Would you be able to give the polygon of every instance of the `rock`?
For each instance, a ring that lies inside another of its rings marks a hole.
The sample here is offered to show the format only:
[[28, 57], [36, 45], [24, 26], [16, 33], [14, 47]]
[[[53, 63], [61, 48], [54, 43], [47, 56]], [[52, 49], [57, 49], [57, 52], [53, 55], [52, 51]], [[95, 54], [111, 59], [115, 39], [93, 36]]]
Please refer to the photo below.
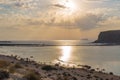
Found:
[[120, 44], [120, 30], [112, 30], [108, 31], [100, 32], [100, 33], [98, 37], [98, 39], [93, 43], [111, 43]]

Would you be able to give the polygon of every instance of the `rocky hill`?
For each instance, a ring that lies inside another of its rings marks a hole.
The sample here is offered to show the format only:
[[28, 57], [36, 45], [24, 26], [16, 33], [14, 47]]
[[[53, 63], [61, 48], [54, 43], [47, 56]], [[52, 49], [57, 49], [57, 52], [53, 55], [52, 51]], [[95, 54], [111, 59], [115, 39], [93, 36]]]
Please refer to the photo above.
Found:
[[106, 31], [100, 32], [100, 33], [97, 40], [96, 39], [95, 43], [111, 43], [120, 44], [120, 30], [109, 30], [111, 31]]

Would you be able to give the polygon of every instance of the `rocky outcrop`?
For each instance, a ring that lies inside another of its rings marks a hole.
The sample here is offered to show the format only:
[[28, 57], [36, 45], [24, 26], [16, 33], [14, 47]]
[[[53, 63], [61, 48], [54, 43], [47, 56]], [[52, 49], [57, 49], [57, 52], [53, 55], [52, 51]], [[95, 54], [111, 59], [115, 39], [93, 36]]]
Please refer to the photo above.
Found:
[[108, 31], [100, 32], [100, 33], [97, 40], [96, 39], [95, 43], [111, 43], [120, 44], [120, 30], [112, 30]]

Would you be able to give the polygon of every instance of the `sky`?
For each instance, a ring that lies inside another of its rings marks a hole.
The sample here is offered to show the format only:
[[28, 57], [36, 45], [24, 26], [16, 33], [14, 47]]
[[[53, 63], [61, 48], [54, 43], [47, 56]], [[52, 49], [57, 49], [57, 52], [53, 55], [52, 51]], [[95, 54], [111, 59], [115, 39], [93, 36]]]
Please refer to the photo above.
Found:
[[109, 30], [116, 30], [120, 29], [120, 0], [0, 0], [0, 40], [77, 40], [85, 38], [92, 39], [97, 39], [99, 32]]

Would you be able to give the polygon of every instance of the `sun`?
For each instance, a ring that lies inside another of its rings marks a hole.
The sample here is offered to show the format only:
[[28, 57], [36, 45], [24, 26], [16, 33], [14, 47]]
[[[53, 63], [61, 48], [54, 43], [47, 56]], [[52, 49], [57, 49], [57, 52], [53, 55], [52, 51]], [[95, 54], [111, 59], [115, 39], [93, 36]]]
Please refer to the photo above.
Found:
[[76, 12], [77, 8], [77, 5], [74, 1], [70, 0], [66, 0], [62, 1], [59, 3], [65, 7], [64, 10], [65, 13], [70, 14]]
[[66, 1], [64, 4], [67, 9], [74, 10], [76, 9], [76, 6], [74, 2], [72, 1]]

